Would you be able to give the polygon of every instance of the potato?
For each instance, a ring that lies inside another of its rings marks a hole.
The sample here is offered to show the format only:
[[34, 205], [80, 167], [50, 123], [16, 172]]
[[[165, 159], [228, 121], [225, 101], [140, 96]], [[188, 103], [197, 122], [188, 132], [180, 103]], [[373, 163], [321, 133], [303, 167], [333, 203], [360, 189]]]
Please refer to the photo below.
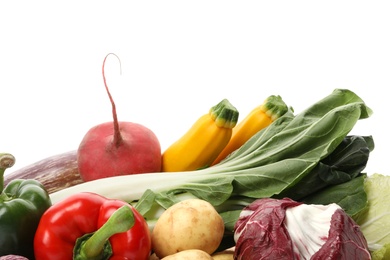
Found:
[[175, 204], [166, 210], [159, 218], [152, 232], [152, 248], [156, 255], [161, 258], [174, 254], [181, 251], [192, 249], [199, 249], [211, 255], [217, 249], [221, 242], [224, 234], [224, 223], [222, 218], [215, 209], [209, 202], [199, 199], [188, 199]]
[[157, 257], [155, 253], [154, 253], [151, 255], [150, 256], [148, 260], [159, 260], [161, 259]]
[[200, 260], [213, 260], [213, 258], [207, 253], [201, 250], [195, 249], [190, 249], [188, 250], [184, 250], [174, 254], [162, 258], [162, 260], [195, 260], [193, 259]]
[[223, 252], [216, 253], [212, 255], [213, 260], [233, 260], [234, 258], [234, 251], [221, 251]]

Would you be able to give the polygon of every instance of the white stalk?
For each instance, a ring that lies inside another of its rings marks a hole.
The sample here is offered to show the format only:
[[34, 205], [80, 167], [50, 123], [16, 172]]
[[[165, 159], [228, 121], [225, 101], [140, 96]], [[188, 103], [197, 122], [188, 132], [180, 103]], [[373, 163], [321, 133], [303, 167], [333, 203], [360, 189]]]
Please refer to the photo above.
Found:
[[137, 174], [104, 178], [79, 184], [50, 194], [53, 205], [71, 195], [81, 192], [93, 192], [112, 199], [118, 199], [130, 202], [139, 199], [148, 188], [154, 191], [152, 192], [157, 192], [186, 183], [187, 180], [193, 179], [193, 173], [176, 172], [172, 173], [155, 173]]

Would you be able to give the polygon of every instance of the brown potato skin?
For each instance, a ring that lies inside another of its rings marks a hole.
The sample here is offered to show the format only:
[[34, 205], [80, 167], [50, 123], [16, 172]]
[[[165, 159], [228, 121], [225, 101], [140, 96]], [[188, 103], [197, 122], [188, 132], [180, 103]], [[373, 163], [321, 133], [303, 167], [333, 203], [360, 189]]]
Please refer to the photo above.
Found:
[[5, 174], [4, 179], [4, 184], [7, 185], [12, 179], [35, 179], [44, 185], [49, 194], [83, 182], [78, 170], [77, 159], [77, 151], [73, 150], [46, 158], [13, 172]]
[[213, 260], [213, 258], [207, 253], [201, 250], [195, 249], [191, 249], [187, 250], [181, 251], [180, 252], [167, 256], [161, 259], [162, 260], [196, 260], [194, 259], [201, 260]]
[[233, 260], [234, 258], [234, 251], [233, 251], [225, 250], [227, 251], [223, 251], [218, 253], [213, 254], [212, 257], [215, 260]]
[[159, 218], [152, 232], [152, 248], [156, 255], [161, 258], [174, 254], [181, 251], [192, 249], [198, 249], [210, 254], [214, 253], [217, 249], [221, 242], [224, 234], [224, 223], [222, 218], [211, 204], [206, 201], [198, 199], [188, 199], [175, 204], [166, 210]]

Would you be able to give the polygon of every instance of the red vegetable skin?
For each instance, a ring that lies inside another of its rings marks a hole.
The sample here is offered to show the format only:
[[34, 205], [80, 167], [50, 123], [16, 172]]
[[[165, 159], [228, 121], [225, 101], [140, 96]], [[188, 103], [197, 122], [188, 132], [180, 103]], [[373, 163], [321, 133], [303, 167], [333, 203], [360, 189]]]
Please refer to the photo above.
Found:
[[239, 218], [235, 226], [235, 237], [238, 232], [240, 235], [236, 243], [234, 255], [235, 259], [255, 260], [278, 259], [300, 259], [294, 253], [292, 242], [284, 223], [286, 208], [294, 206], [300, 205], [301, 203], [290, 200], [260, 199], [255, 201], [246, 207], [244, 210], [247, 215]]
[[107, 199], [99, 195], [92, 193], [80, 193], [71, 196], [49, 208], [42, 217], [36, 232], [34, 240], [34, 250], [36, 259], [45, 260], [56, 260], [73, 259], [73, 252], [77, 239], [88, 233], [94, 232], [103, 226], [114, 212], [121, 207], [125, 205], [131, 208], [135, 221], [134, 225], [128, 231], [115, 234], [109, 238], [113, 253], [110, 259], [135, 259], [144, 260], [148, 259], [151, 251], [151, 235], [147, 224], [142, 215], [127, 203], [123, 201]]
[[360, 227], [347, 215], [341, 210], [337, 210], [332, 216], [330, 229], [328, 238], [324, 245], [313, 255], [311, 259], [313, 260], [330, 259], [371, 259], [370, 253], [367, 249], [368, 247], [367, 242], [360, 230]]
[[161, 172], [161, 147], [157, 136], [148, 128], [140, 124], [122, 121], [118, 121], [115, 104], [107, 86], [104, 70], [104, 65], [107, 58], [110, 54], [117, 56], [111, 52], [104, 58], [102, 69], [104, 84], [112, 106], [113, 118], [113, 122], [106, 122], [93, 127], [86, 133], [79, 146], [77, 153], [78, 169], [83, 181], [89, 181], [102, 178], [123, 175], [146, 173], [157, 172]]
[[[287, 208], [297, 206], [303, 204], [287, 198], [278, 200], [276, 199], [266, 198], [257, 200], [244, 209], [235, 226], [235, 235], [236, 245], [234, 255], [234, 259], [256, 260], [267, 259], [301, 259], [301, 257], [294, 252], [293, 244], [288, 231], [284, 224]], [[338, 209], [332, 214], [328, 237], [325, 242], [321, 247], [311, 258], [311, 260], [330, 260], [371, 259], [370, 254], [368, 250], [367, 243], [357, 224], [341, 209]]]
[[1, 255], [0, 260], [29, 260], [29, 259], [23, 256], [13, 255], [8, 255], [4, 256], [2, 256]]

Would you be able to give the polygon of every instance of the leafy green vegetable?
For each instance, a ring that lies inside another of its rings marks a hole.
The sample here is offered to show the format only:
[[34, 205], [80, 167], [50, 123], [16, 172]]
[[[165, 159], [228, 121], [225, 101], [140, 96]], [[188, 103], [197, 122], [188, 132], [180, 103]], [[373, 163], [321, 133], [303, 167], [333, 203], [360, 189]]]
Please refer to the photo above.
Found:
[[347, 182], [336, 185], [329, 186], [301, 200], [303, 202], [307, 204], [321, 204], [326, 205], [332, 203], [337, 203], [348, 215], [352, 216], [363, 210], [367, 205], [367, 197], [366, 193], [364, 189], [364, 180], [367, 175], [363, 174]]
[[[365, 208], [367, 204], [367, 198], [364, 189], [364, 179], [366, 176], [362, 171], [365, 167], [368, 161], [370, 151], [372, 151], [374, 146], [372, 137], [356, 136], [346, 136], [337, 148], [329, 155], [317, 164], [310, 173], [303, 178], [295, 185], [272, 197], [282, 199], [287, 197], [297, 201], [301, 201], [307, 204], [320, 204], [327, 205], [332, 203], [336, 203], [343, 208], [346, 213], [351, 216]], [[253, 200], [243, 197], [231, 197], [231, 198], [220, 206], [216, 208], [221, 214], [225, 221], [225, 225], [228, 230], [233, 230], [234, 225], [243, 207], [249, 205]]]
[[[358, 119], [367, 118], [372, 112], [359, 97], [350, 91], [336, 89], [332, 94], [326, 97], [296, 116], [294, 116], [291, 110], [268, 127], [258, 133], [240, 148], [216, 166], [201, 170], [195, 173], [200, 178], [197, 182], [192, 181], [182, 185], [178, 188], [172, 187], [164, 191], [157, 193], [155, 199], [164, 209], [175, 203], [175, 195], [188, 191], [197, 197], [210, 201], [214, 206], [219, 206], [229, 199], [232, 195], [237, 195], [252, 198], [259, 198], [272, 197], [289, 187], [293, 187], [323, 159], [327, 157], [342, 141], [356, 123]], [[142, 208], [146, 206], [138, 203], [137, 208]], [[357, 205], [361, 210], [362, 205]]]
[[243, 206], [240, 201], [249, 201], [254, 199], [271, 197], [295, 186], [308, 174], [315, 168], [318, 163], [334, 151], [354, 126], [358, 120], [368, 118], [372, 112], [370, 108], [365, 105], [364, 101], [353, 92], [345, 89], [335, 89], [332, 93], [295, 116], [291, 108], [283, 115], [266, 128], [260, 131], [237, 150], [218, 164], [211, 167], [195, 171], [168, 173], [153, 173], [138, 175], [112, 177], [83, 183], [51, 194], [53, 204], [73, 193], [85, 191], [95, 192], [108, 197], [122, 199], [133, 203], [150, 221], [157, 217], [160, 211], [185, 198], [194, 197], [206, 200], [219, 209], [220, 214], [234, 216], [226, 212], [236, 210]]
[[346, 136], [333, 152], [318, 163], [312, 170], [295, 185], [274, 197], [279, 198], [288, 197], [294, 200], [301, 200], [308, 196], [317, 192], [326, 187], [347, 182], [361, 175], [368, 162], [370, 152], [374, 149], [374, 142], [372, 136]]
[[372, 260], [383, 260], [390, 259], [390, 244], [386, 244], [381, 248], [371, 253]]
[[390, 176], [375, 173], [365, 179], [364, 187], [367, 194], [368, 201], [368, 205], [365, 209], [354, 216], [353, 217], [356, 222], [360, 227], [367, 241], [370, 250], [374, 252], [375, 250], [375, 259], [389, 259], [384, 257], [390, 255], [390, 206], [389, 202], [390, 198]]

